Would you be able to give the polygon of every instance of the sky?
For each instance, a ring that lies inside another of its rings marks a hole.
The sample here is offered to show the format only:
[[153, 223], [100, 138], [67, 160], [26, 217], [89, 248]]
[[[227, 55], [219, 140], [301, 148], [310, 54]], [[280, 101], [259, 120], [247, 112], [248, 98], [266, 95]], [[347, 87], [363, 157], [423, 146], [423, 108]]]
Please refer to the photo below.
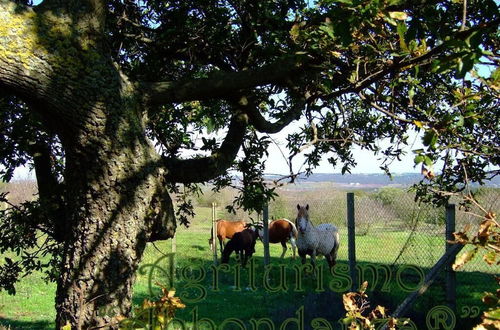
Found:
[[[286, 135], [290, 132], [297, 128], [297, 124], [292, 124], [281, 132], [271, 136], [275, 142], [281, 146], [279, 147], [273, 142], [268, 149], [269, 155], [266, 166], [266, 172], [269, 174], [289, 174], [288, 165], [282, 154], [282, 151], [288, 158], [288, 151], [286, 148]], [[414, 134], [410, 134], [409, 142], [411, 144], [405, 149], [406, 155], [402, 157], [400, 161], [395, 160], [389, 167], [392, 173], [420, 173], [420, 167], [414, 167], [414, 153], [411, 151], [422, 147], [421, 139]], [[384, 173], [380, 168], [381, 164], [380, 155], [375, 155], [371, 152], [355, 146], [353, 152], [357, 165], [351, 172], [354, 173]], [[319, 166], [313, 171], [316, 173], [341, 173], [341, 165], [334, 168], [327, 160], [328, 156], [325, 155]], [[298, 155], [293, 163], [294, 170], [298, 171], [305, 158]], [[378, 145], [383, 147], [391, 144], [386, 140], [382, 140]], [[304, 154], [313, 148], [304, 150]]]

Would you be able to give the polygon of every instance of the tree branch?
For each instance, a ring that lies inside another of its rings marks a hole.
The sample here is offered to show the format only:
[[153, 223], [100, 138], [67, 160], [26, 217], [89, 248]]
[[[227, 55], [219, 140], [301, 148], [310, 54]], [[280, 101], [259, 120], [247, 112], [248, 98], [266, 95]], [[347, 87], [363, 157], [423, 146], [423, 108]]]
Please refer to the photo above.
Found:
[[239, 103], [243, 112], [248, 115], [250, 123], [260, 132], [265, 133], [271, 134], [276, 133], [280, 131], [289, 124], [293, 121], [299, 119], [303, 109], [306, 107], [307, 101], [305, 97], [300, 99], [296, 104], [292, 105], [288, 111], [281, 116], [281, 118], [274, 122], [268, 121], [260, 112], [255, 104], [250, 100], [244, 96], [240, 98]]
[[34, 162], [35, 171], [41, 207], [47, 214], [49, 218], [52, 222], [50, 226], [53, 230], [53, 238], [59, 242], [63, 242], [67, 233], [64, 214], [64, 204], [61, 197], [62, 196], [61, 185], [58, 181], [53, 171], [53, 165], [52, 154], [49, 145], [41, 141], [38, 141], [31, 145], [30, 152]]
[[236, 72], [216, 72], [211, 74], [206, 78], [185, 80], [178, 82], [165, 82], [143, 83], [139, 86], [143, 91], [144, 101], [151, 106], [159, 105], [173, 102], [173, 103], [196, 100], [205, 100], [226, 97], [240, 90], [270, 84], [284, 84], [286, 80], [300, 73], [311, 60], [308, 57], [296, 55], [281, 59], [256, 69]]
[[183, 159], [164, 158], [164, 164], [167, 170], [166, 180], [171, 182], [186, 183], [205, 182], [222, 174], [231, 166], [243, 142], [248, 122], [248, 116], [240, 112], [234, 114], [230, 123], [228, 132], [221, 146], [213, 152], [211, 156], [201, 158]]
[[37, 7], [42, 11], [59, 11], [64, 10], [66, 14], [72, 16], [78, 24], [80, 32], [84, 33], [87, 32], [100, 35], [104, 32], [105, 22], [107, 9], [105, 0], [45, 0]]
[[[357, 82], [328, 94], [320, 96], [324, 100], [330, 99], [349, 93], [357, 93], [373, 83], [381, 79], [386, 75], [407, 69], [417, 65], [421, 65], [429, 63], [435, 59], [447, 49], [449, 45], [445, 42], [432, 49], [423, 55], [411, 58], [405, 61], [397, 62], [379, 68], [373, 72], [370, 73]], [[457, 32], [450, 40], [459, 39], [463, 40], [469, 36], [475, 31], [493, 28], [500, 23], [500, 18], [492, 21], [475, 26], [469, 29]]]

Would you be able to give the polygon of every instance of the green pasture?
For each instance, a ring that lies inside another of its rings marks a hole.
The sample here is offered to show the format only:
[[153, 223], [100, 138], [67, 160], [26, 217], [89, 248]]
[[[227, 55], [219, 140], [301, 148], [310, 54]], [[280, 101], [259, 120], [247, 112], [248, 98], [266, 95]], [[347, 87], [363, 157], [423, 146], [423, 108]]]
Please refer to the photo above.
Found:
[[[280, 260], [281, 246], [273, 244], [270, 249], [272, 269], [266, 274], [263, 265], [263, 243], [257, 243], [252, 270], [250, 265], [245, 268], [238, 267], [233, 254], [228, 271], [213, 269], [213, 257], [208, 245], [211, 224], [209, 207], [198, 210], [198, 215], [189, 228], [178, 227], [175, 258], [167, 257], [172, 251], [172, 241], [166, 241], [148, 244], [134, 287], [134, 304], [138, 305], [146, 298], [157, 296], [159, 288], [156, 284], [168, 285], [173, 271], [173, 279], [177, 294], [186, 302], [187, 308], [178, 311], [177, 316], [187, 326], [193, 326], [193, 319], [209, 319], [219, 326], [226, 320], [224, 328], [235, 328], [236, 319], [241, 321], [250, 329], [252, 320], [269, 319], [277, 328], [288, 319], [298, 318], [302, 309], [306, 327], [316, 318], [322, 318], [334, 328], [339, 328], [338, 320], [343, 316], [342, 295], [349, 287], [347, 272], [347, 241], [345, 229], [342, 233], [338, 267], [334, 277], [326, 269], [326, 262], [322, 257], [317, 262], [323, 269], [323, 275], [315, 278], [307, 272], [299, 277], [300, 259], [291, 259], [291, 251], [287, 251], [286, 259]], [[54, 327], [54, 305], [55, 283], [45, 283], [39, 274], [33, 274], [22, 279], [17, 286], [17, 294], [11, 297], [5, 292], [0, 292], [0, 328], [23, 329], [50, 329]], [[366, 272], [366, 280], [377, 287], [368, 293], [372, 300], [372, 305], [382, 304], [392, 310], [409, 294], [397, 284], [397, 272], [403, 268], [398, 277], [409, 288], [416, 287], [420, 278], [416, 269], [406, 265], [418, 266], [425, 273], [434, 261], [427, 256], [430, 250], [438, 257], [444, 252], [442, 237], [419, 235], [413, 243], [421, 248], [411, 250], [413, 263], [406, 255], [401, 256], [400, 261], [390, 271], [390, 278], [385, 278], [382, 270], [378, 271], [378, 282], [374, 283], [371, 273]], [[357, 236], [356, 241], [357, 258], [361, 267], [391, 264], [401, 250], [395, 247], [408, 239], [409, 232], [374, 232], [369, 235]], [[482, 309], [480, 298], [483, 292], [494, 288], [493, 275], [476, 272], [461, 272], [457, 274], [458, 284], [458, 314], [466, 315], [461, 324], [468, 321], [467, 307], [477, 306]], [[419, 299], [411, 315], [419, 325], [425, 319], [425, 314], [430, 308], [444, 303], [443, 279], [438, 279], [428, 292]], [[284, 281], [279, 287], [280, 269], [284, 272]], [[153, 283], [151, 292], [149, 283]]]

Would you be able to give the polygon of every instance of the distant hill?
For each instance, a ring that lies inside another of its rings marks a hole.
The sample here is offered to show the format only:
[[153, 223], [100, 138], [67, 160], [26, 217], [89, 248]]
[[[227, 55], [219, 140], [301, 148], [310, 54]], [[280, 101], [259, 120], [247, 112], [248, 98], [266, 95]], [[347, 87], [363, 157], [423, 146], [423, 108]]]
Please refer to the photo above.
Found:
[[[394, 174], [392, 180], [386, 174], [344, 174], [315, 173], [308, 177], [302, 176], [298, 178], [297, 182], [309, 183], [330, 182], [336, 185], [354, 187], [365, 188], [387, 186], [409, 186], [420, 181], [422, 178], [422, 174], [414, 173]], [[500, 187], [500, 178], [497, 177], [490, 181], [485, 185], [492, 187]], [[273, 180], [280, 178], [278, 175], [266, 175], [266, 179]]]

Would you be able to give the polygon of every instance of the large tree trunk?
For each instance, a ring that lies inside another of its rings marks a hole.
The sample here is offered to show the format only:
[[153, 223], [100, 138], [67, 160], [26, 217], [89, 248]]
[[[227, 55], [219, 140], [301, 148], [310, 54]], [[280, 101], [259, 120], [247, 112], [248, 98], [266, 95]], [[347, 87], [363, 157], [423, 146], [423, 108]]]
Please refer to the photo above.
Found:
[[[142, 127], [135, 128], [129, 123], [140, 122], [129, 119], [134, 113], [124, 105], [111, 111], [106, 109], [107, 125], [101, 130], [95, 130], [90, 134], [82, 134], [79, 143], [68, 147], [67, 156], [66, 180], [69, 218], [61, 276], [58, 282], [56, 302], [57, 314], [57, 325], [61, 326], [69, 322], [78, 329], [93, 326], [103, 326], [113, 322], [113, 316], [127, 315], [131, 308], [132, 287], [137, 267], [155, 223], [160, 221], [167, 225], [162, 233], [165, 237], [172, 236], [175, 230], [171, 201], [166, 191], [158, 165], [158, 157], [152, 147], [144, 137]], [[94, 113], [99, 113], [100, 109], [95, 109]]]
[[153, 238], [166, 238], [173, 235], [175, 228], [172, 205], [163, 181], [167, 174], [162, 172], [160, 158], [145, 135], [145, 117], [141, 97], [135, 88], [111, 61], [106, 45], [102, 41], [105, 12], [103, 1], [46, 1], [36, 10], [5, 0], [0, 0], [0, 17], [6, 24], [0, 26], [0, 87], [22, 97], [44, 119], [44, 123], [59, 136], [64, 147], [66, 158], [62, 203], [65, 207], [66, 220], [60, 223], [60, 240], [65, 243], [56, 296], [57, 326], [63, 326], [68, 322], [76, 329], [109, 325], [114, 316], [127, 315], [130, 310], [134, 276], [147, 241]]
[[[57, 327], [70, 323], [73, 329], [96, 327], [113, 327], [116, 316], [127, 315], [130, 311], [134, 277], [147, 241], [172, 237], [176, 230], [172, 202], [166, 189], [166, 182], [199, 182], [208, 180], [220, 174], [231, 165], [244, 139], [249, 117], [241, 111], [249, 102], [238, 102], [233, 112], [226, 139], [210, 156], [185, 160], [161, 159], [146, 137], [147, 107], [190, 99], [187, 95], [195, 91], [189, 83], [178, 93], [174, 93], [162, 83], [146, 89], [149, 84], [130, 82], [112, 61], [105, 38], [106, 2], [99, 0], [45, 0], [35, 9], [7, 0], [0, 0], [0, 26], [0, 88], [20, 97], [39, 115], [47, 129], [57, 134], [64, 148], [66, 158], [64, 180], [61, 185], [51, 173], [50, 158], [44, 150], [31, 150], [39, 157], [36, 163], [39, 185], [46, 189], [40, 189], [43, 204], [56, 204], [56, 240], [64, 242], [63, 257], [56, 293]], [[156, 104], [154, 95], [162, 100]]]

